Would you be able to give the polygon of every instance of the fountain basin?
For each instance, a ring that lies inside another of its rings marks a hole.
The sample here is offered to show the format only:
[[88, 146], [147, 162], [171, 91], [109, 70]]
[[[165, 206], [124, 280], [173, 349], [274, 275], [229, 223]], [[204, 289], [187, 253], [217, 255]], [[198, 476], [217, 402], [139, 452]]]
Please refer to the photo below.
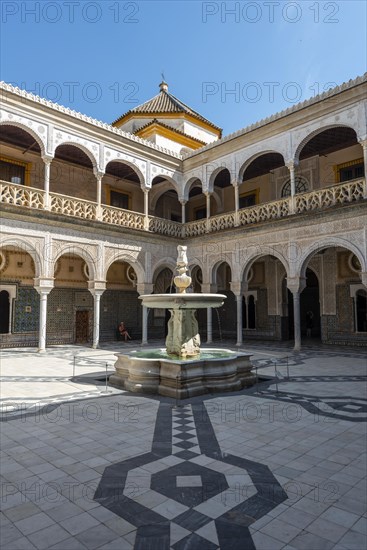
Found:
[[219, 307], [223, 305], [226, 296], [221, 294], [181, 293], [175, 294], [152, 294], [139, 296], [139, 299], [143, 300], [144, 306], [151, 308], [162, 309], [200, 309], [211, 307]]
[[199, 356], [192, 359], [179, 359], [168, 355], [164, 349], [156, 349], [115, 354], [117, 358], [115, 365], [116, 372], [109, 379], [111, 385], [123, 388], [131, 392], [153, 394], [157, 394], [178, 399], [183, 399], [214, 392], [239, 391], [244, 387], [251, 386], [255, 381], [255, 375], [251, 373], [252, 366], [250, 360], [251, 355], [220, 349], [215, 348], [202, 350]]

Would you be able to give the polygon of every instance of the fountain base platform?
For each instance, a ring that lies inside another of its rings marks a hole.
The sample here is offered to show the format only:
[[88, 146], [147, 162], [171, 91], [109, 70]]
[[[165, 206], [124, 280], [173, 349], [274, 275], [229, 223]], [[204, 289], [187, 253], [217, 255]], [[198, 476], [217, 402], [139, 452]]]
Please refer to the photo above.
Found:
[[112, 386], [119, 387], [131, 392], [150, 394], [157, 394], [178, 399], [183, 399], [214, 392], [238, 391], [255, 383], [255, 376], [252, 372], [251, 355], [220, 349], [205, 349], [201, 351], [200, 356], [184, 360], [167, 355], [165, 349], [153, 349], [149, 350], [115, 354], [117, 358], [115, 365], [116, 373], [110, 376], [109, 382]]

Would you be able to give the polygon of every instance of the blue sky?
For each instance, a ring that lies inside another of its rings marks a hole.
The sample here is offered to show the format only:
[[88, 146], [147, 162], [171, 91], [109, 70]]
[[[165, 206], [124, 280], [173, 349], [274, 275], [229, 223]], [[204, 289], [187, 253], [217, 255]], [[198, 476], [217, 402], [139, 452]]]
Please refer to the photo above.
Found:
[[332, 1], [243, 1], [239, 2], [193, 1], [127, 1], [49, 0], [35, 1], [1, 0], [1, 79], [109, 123], [126, 111], [156, 95], [163, 70], [171, 92], [222, 128], [227, 134], [290, 106], [330, 87], [366, 72], [366, 3], [362, 0]]

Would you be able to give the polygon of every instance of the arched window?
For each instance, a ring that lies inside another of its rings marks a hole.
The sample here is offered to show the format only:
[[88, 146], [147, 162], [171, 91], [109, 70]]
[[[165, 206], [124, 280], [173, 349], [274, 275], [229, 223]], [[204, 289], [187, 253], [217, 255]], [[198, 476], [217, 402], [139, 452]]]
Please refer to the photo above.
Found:
[[[296, 176], [295, 179], [295, 194], [307, 192], [309, 190], [309, 186], [308, 182], [305, 177], [300, 176]], [[281, 194], [282, 197], [286, 197], [291, 196], [291, 180], [289, 179], [283, 186]]]

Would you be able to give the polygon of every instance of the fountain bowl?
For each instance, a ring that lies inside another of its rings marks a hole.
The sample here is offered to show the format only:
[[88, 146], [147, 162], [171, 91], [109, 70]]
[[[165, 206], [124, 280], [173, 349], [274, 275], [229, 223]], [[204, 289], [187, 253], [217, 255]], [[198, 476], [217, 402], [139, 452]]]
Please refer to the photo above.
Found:
[[198, 293], [174, 293], [172, 294], [152, 294], [139, 296], [139, 299], [143, 300], [145, 306], [150, 308], [163, 309], [201, 309], [211, 307], [219, 307], [223, 305], [226, 296], [222, 294]]
[[255, 376], [252, 372], [251, 355], [233, 351], [214, 348], [209, 348], [202, 349], [199, 357], [182, 359], [168, 355], [165, 349], [155, 349], [140, 351], [134, 351], [127, 353], [116, 353], [115, 373], [111, 375], [109, 381], [111, 385], [122, 388], [130, 392], [148, 394], [156, 394], [177, 399], [183, 399], [210, 393], [233, 391], [238, 391], [255, 383]]

